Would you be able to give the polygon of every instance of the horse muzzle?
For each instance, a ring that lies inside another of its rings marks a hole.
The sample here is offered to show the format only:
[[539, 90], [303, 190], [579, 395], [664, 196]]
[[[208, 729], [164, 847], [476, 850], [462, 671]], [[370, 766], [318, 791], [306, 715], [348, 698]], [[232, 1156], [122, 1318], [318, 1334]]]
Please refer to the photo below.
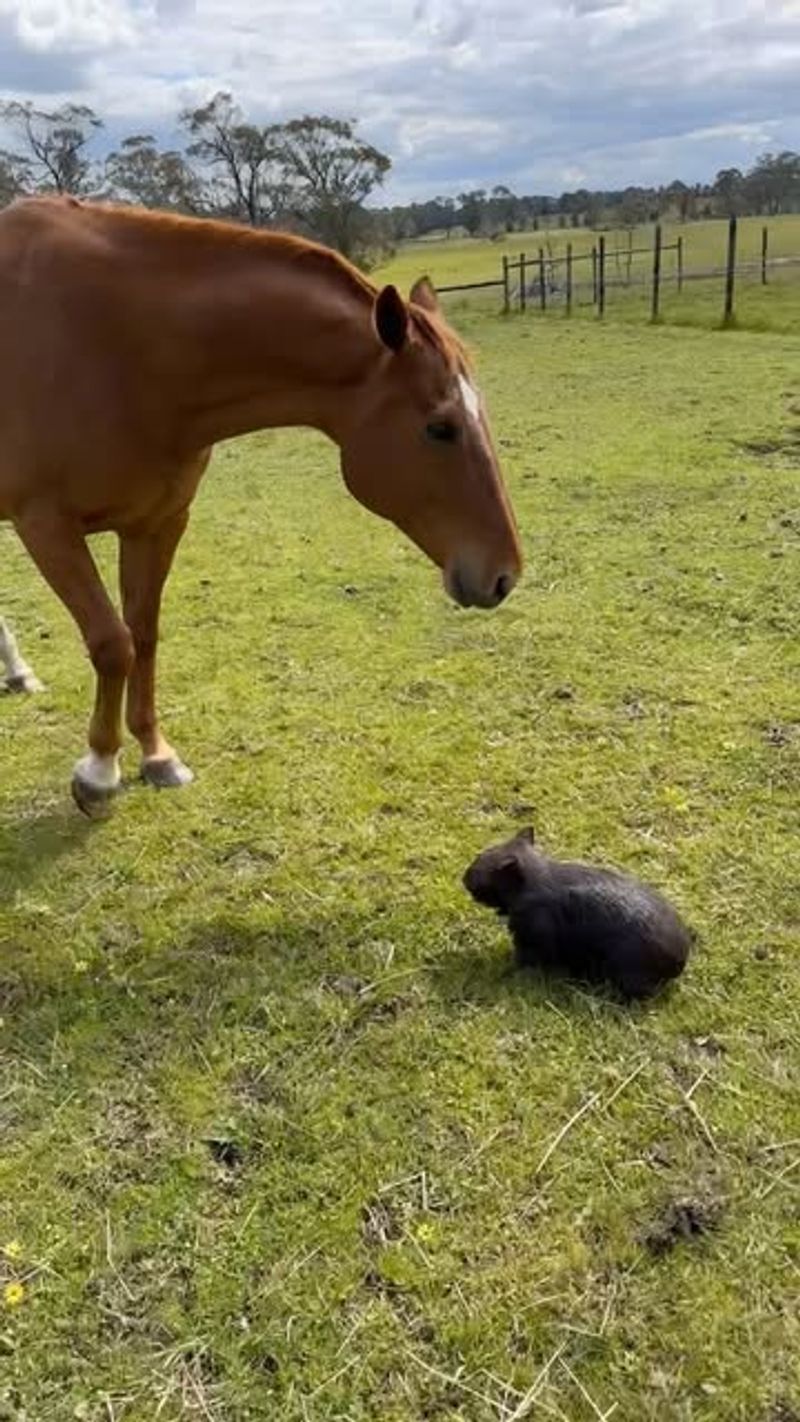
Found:
[[445, 587], [450, 597], [462, 608], [472, 608], [493, 609], [500, 605], [508, 596], [517, 582], [518, 576], [516, 571], [504, 571], [480, 578], [466, 564], [454, 564], [445, 571], [444, 578]]

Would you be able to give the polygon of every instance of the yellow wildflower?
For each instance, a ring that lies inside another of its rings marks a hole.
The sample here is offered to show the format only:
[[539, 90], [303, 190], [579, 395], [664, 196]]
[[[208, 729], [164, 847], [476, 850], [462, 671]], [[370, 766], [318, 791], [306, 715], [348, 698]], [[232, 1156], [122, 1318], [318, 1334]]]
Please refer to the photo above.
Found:
[[6, 1307], [11, 1308], [19, 1306], [23, 1301], [25, 1297], [25, 1288], [23, 1284], [19, 1282], [12, 1282], [5, 1285], [3, 1296]]
[[5, 1244], [2, 1248], [2, 1252], [9, 1260], [17, 1260], [21, 1258], [22, 1254], [22, 1246], [18, 1239], [13, 1239]]

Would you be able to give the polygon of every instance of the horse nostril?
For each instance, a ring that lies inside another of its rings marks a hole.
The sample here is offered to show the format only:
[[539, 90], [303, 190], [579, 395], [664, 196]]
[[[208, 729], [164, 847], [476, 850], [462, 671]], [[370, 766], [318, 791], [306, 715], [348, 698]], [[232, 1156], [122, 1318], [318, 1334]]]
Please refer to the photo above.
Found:
[[494, 590], [496, 601], [499, 605], [509, 595], [514, 585], [514, 578], [509, 574], [503, 574], [498, 577]]

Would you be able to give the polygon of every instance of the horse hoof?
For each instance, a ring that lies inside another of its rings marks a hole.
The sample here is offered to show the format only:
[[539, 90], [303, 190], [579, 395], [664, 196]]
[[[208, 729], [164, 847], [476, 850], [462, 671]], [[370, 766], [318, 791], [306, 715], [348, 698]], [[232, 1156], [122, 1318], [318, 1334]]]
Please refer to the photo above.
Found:
[[11, 693], [33, 694], [44, 691], [44, 686], [32, 672], [28, 671], [19, 675], [9, 676], [4, 683], [5, 690]]
[[194, 779], [193, 772], [176, 756], [165, 759], [152, 758], [142, 762], [141, 771], [142, 780], [158, 789], [177, 788], [191, 783]]
[[71, 780], [71, 791], [73, 799], [80, 811], [89, 818], [94, 819], [104, 818], [108, 816], [111, 810], [112, 803], [116, 797], [118, 792], [116, 788], [110, 788], [100, 787], [87, 781], [76, 773]]

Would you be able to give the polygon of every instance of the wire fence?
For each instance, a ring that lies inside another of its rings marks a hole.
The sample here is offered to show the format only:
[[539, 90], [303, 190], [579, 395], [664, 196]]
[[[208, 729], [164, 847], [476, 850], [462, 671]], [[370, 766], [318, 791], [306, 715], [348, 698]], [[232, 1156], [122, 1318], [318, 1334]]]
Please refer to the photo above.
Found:
[[647, 293], [649, 319], [657, 323], [663, 318], [665, 293], [670, 287], [680, 296], [693, 284], [716, 283], [720, 290], [719, 324], [726, 327], [736, 323], [736, 297], [741, 282], [750, 281], [766, 287], [777, 277], [800, 268], [800, 255], [771, 256], [769, 226], [761, 228], [759, 255], [740, 260], [737, 217], [728, 221], [725, 246], [718, 261], [708, 260], [695, 266], [688, 265], [688, 239], [681, 234], [667, 243], [661, 225], [655, 225], [651, 244], [635, 246], [633, 231], [629, 232], [627, 245], [609, 248], [605, 235], [600, 235], [589, 250], [575, 250], [569, 241], [563, 254], [556, 255], [543, 245], [534, 253], [522, 251], [515, 257], [503, 255], [500, 276], [486, 280], [438, 287], [442, 294], [481, 292], [498, 294], [503, 313], [535, 311], [544, 312], [559, 307], [568, 318], [578, 307], [589, 308], [601, 320], [620, 293]]

